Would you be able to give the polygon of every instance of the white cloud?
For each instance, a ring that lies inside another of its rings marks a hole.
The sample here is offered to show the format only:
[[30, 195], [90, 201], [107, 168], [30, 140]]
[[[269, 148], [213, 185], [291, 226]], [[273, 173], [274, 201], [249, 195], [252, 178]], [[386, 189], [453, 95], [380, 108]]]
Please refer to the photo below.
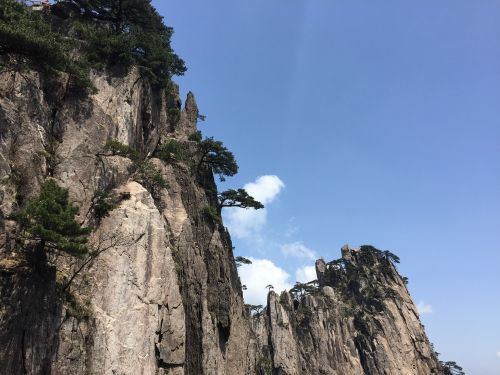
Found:
[[295, 276], [296, 276], [296, 281], [299, 282], [304, 283], [312, 281], [317, 279], [316, 271], [315, 270], [315, 266], [304, 266], [304, 267], [297, 269]]
[[273, 201], [281, 190], [285, 186], [283, 182], [278, 176], [272, 175], [265, 175], [257, 178], [255, 182], [248, 183], [244, 187], [247, 192], [257, 200], [265, 205]]
[[496, 353], [497, 357], [499, 357], [500, 359], [500, 351]]
[[281, 245], [281, 250], [284, 256], [291, 256], [299, 258], [304, 258], [312, 260], [316, 260], [316, 255], [314, 251], [308, 248], [301, 242], [296, 242], [292, 243]]
[[424, 302], [425, 301], [420, 301], [417, 306], [417, 309], [420, 315], [427, 314], [429, 314], [433, 312], [433, 309], [431, 305]]
[[238, 269], [242, 284], [247, 286], [247, 290], [244, 290], [244, 297], [245, 303], [252, 304], [260, 304], [264, 306], [267, 304], [267, 293], [268, 291], [265, 287], [270, 284], [274, 286], [274, 290], [278, 293], [286, 289], [290, 289], [291, 285], [289, 282], [289, 274], [271, 261], [267, 259], [257, 259], [248, 257], [252, 262], [252, 264], [242, 266]]
[[[227, 225], [232, 235], [239, 238], [259, 237], [259, 233], [266, 223], [267, 219], [267, 212], [266, 208], [258, 210], [251, 209], [231, 208], [227, 208], [224, 214]], [[258, 201], [265, 205], [271, 203], [285, 186], [279, 177], [274, 175], [265, 175], [257, 178], [255, 182], [248, 183], [243, 188]]]

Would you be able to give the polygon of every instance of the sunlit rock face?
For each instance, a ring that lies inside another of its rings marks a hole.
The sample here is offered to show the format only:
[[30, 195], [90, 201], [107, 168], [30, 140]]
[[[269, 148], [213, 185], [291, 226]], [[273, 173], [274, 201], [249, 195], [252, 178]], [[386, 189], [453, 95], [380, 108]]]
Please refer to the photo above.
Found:
[[[93, 76], [97, 94], [87, 96], [70, 95], [64, 91], [64, 78], [49, 81], [36, 73], [0, 73], [0, 313], [0, 375], [75, 374], [135, 375], [140, 374], [338, 374], [426, 374], [441, 372], [404, 283], [394, 268], [366, 255], [362, 250], [342, 249], [343, 261], [340, 266], [317, 261], [318, 284], [308, 293], [269, 293], [267, 307], [259, 314], [251, 316], [245, 307], [233, 257], [231, 239], [222, 223], [206, 214], [206, 206], [217, 207], [217, 191], [211, 171], [204, 167], [196, 169], [191, 160], [163, 161], [154, 157], [157, 145], [175, 138], [190, 154], [196, 150], [196, 143], [188, 139], [195, 130], [198, 113], [195, 97], [190, 92], [182, 109], [177, 87], [168, 94], [152, 87], [134, 71], [123, 77]], [[79, 221], [94, 228], [90, 243], [101, 252], [89, 261], [61, 256], [53, 259], [45, 269], [34, 270], [22, 260], [22, 250], [16, 246], [16, 226], [8, 216], [37, 193], [46, 178], [52, 178], [69, 190], [70, 198], [80, 209]], [[148, 187], [136, 181], [134, 162], [128, 158], [110, 154], [104, 147], [112, 139], [136, 149], [158, 169], [167, 184], [153, 194]], [[98, 221], [91, 214], [97, 192], [103, 190], [123, 197], [109, 214]], [[70, 286], [64, 285], [70, 276], [75, 276]]]
[[265, 350], [271, 342], [271, 355], [274, 371], [280, 374], [441, 374], [442, 370], [427, 338], [405, 284], [393, 265], [369, 247], [354, 250], [344, 246], [341, 259], [327, 264], [321, 259], [316, 262], [318, 281], [310, 291], [298, 290], [291, 294], [285, 291], [279, 296], [272, 291], [269, 296], [267, 309], [253, 319], [256, 332], [265, 325], [269, 338], [267, 342], [264, 334], [259, 335], [259, 346]]

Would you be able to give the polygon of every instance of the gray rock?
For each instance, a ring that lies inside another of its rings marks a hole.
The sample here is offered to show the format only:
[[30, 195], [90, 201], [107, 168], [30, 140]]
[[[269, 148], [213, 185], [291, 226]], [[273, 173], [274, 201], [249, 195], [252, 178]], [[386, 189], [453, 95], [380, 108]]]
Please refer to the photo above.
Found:
[[[174, 138], [192, 151], [196, 145], [186, 140], [195, 130], [199, 113], [193, 93], [189, 93], [182, 111], [176, 85], [169, 95], [155, 89], [132, 71], [122, 78], [99, 75], [92, 77], [99, 93], [83, 98], [64, 94], [64, 77], [53, 82], [49, 91], [43, 89], [44, 79], [34, 72], [23, 74], [0, 73], [0, 323], [0, 374], [131, 375], [275, 374], [286, 375], [437, 374], [441, 371], [404, 283], [392, 267], [376, 273], [357, 252], [344, 245], [341, 255], [348, 265], [346, 272], [359, 271], [360, 294], [371, 286], [379, 286], [391, 295], [372, 306], [355, 304], [342, 288], [344, 275], [337, 280], [332, 279], [334, 272], [323, 259], [315, 262], [320, 292], [298, 298], [285, 291], [279, 296], [271, 291], [266, 308], [259, 315], [247, 316], [229, 234], [223, 225], [204, 213], [204, 207], [217, 205], [216, 187], [212, 174], [208, 169], [193, 170], [189, 161], [166, 163], [152, 156], [159, 142]], [[6, 218], [37, 192], [48, 176], [69, 190], [71, 200], [80, 208], [81, 223], [95, 226], [91, 239], [92, 247], [103, 251], [89, 261], [60, 257], [50, 259], [55, 266], [36, 273], [22, 259], [23, 250], [16, 248], [16, 224]], [[138, 150], [156, 166], [168, 185], [153, 198], [145, 187], [134, 181], [134, 163], [127, 158], [108, 155], [103, 146], [113, 138]], [[99, 222], [92, 215], [93, 197], [102, 189], [117, 194], [127, 192], [131, 195]], [[64, 293], [62, 286], [83, 266]]]

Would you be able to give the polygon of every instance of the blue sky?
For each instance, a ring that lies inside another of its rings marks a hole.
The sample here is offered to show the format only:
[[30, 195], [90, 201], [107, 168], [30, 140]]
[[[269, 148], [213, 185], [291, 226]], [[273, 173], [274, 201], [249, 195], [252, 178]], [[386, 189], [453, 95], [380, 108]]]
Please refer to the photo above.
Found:
[[[204, 133], [222, 140], [237, 155], [241, 173], [220, 185], [220, 189], [245, 186], [266, 202], [266, 211], [256, 214], [225, 212], [225, 219], [232, 232], [237, 254], [255, 258], [254, 268], [241, 269], [244, 281], [254, 286], [269, 281], [280, 285], [293, 284], [312, 265], [314, 257], [321, 256], [328, 260], [339, 257], [342, 244], [369, 244], [396, 252], [401, 258], [400, 272], [409, 277], [412, 296], [421, 309], [426, 331], [444, 360], [455, 360], [473, 375], [500, 375], [500, 44], [500, 1], [424, 0], [418, 2], [404, 1], [264, 0], [243, 1], [170, 0], [154, 2], [174, 30], [173, 47], [185, 59], [189, 69], [185, 77], [178, 78], [184, 96], [188, 89], [194, 92], [201, 111], [208, 119], [199, 126]], [[247, 299], [259, 299], [255, 291]]]

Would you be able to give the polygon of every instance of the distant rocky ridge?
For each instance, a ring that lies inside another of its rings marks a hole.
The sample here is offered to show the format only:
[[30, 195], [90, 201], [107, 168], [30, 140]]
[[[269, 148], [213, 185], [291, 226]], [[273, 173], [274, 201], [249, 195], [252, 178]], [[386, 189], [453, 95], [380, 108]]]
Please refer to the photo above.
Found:
[[[333, 263], [316, 261], [318, 281], [311, 290], [268, 294], [268, 304], [261, 313], [251, 316], [245, 307], [229, 234], [223, 224], [205, 213], [205, 207], [217, 207], [217, 190], [212, 173], [208, 168], [195, 174], [187, 161], [167, 163], [152, 156], [159, 144], [175, 139], [187, 148], [196, 146], [187, 138], [196, 130], [198, 111], [194, 97], [190, 92], [182, 110], [177, 90], [168, 95], [152, 86], [133, 69], [127, 76], [95, 75], [91, 77], [98, 93], [86, 96], [70, 95], [64, 91], [64, 79], [49, 79], [35, 72], [0, 72], [0, 303], [0, 375], [75, 374], [135, 375], [142, 374], [239, 374], [284, 375], [315, 374], [424, 375], [444, 373], [427, 338], [405, 284], [392, 264], [373, 248], [342, 249], [342, 259]], [[82, 261], [66, 257], [51, 258], [48, 267], [35, 269], [25, 260], [16, 240], [16, 224], [8, 217], [38, 191], [48, 177], [69, 190], [70, 198], [80, 209], [80, 219], [85, 222], [96, 192], [101, 189], [130, 195], [97, 224], [91, 240], [107, 249], [84, 267], [67, 290], [61, 291], [60, 283], [81, 266]], [[156, 166], [167, 183], [154, 198], [144, 185], [131, 179], [132, 162], [125, 157], [106, 154], [104, 147], [108, 140], [116, 140], [137, 150]]]

